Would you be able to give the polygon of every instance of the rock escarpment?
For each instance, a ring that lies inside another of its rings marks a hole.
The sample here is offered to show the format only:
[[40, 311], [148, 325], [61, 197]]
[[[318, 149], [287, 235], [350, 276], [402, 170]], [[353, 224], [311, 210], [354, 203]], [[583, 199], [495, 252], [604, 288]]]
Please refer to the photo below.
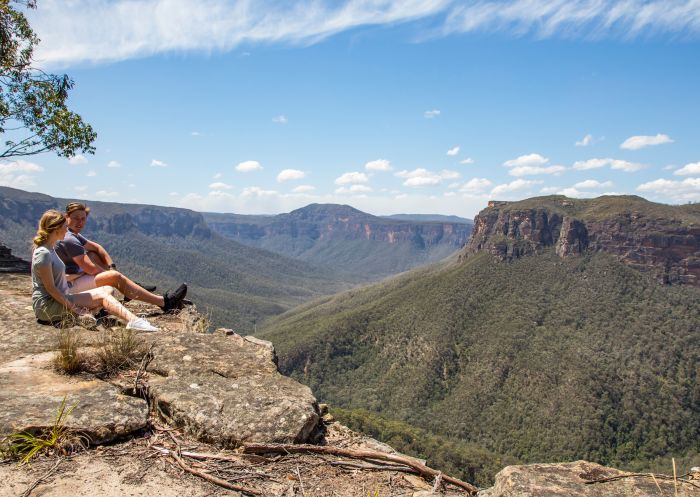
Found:
[[9, 248], [1, 244], [0, 245], [0, 272], [23, 273], [30, 274], [30, 263], [20, 258], [14, 256]]
[[476, 217], [472, 235], [463, 252], [462, 257], [484, 251], [504, 260], [515, 258], [553, 248], [560, 257], [577, 256], [592, 250], [612, 254], [629, 266], [652, 273], [662, 284], [680, 283], [700, 286], [700, 209], [697, 205], [671, 206], [656, 204], [634, 196], [604, 197], [588, 200], [572, 199], [556, 196], [530, 199], [518, 202], [493, 202]]

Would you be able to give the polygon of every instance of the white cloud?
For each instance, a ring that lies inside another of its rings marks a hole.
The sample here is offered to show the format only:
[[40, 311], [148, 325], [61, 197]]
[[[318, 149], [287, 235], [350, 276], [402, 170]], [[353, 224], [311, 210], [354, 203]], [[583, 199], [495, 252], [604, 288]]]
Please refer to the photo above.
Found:
[[665, 134], [658, 134], [654, 136], [646, 136], [642, 135], [638, 136], [633, 136], [626, 139], [620, 146], [621, 149], [632, 150], [637, 150], [649, 146], [673, 143], [675, 141]]
[[700, 201], [700, 178], [687, 178], [681, 181], [663, 179], [659, 179], [639, 185], [636, 189], [641, 192], [649, 193], [664, 197], [676, 202]]
[[690, 175], [700, 175], [700, 160], [699, 162], [687, 164], [680, 169], [674, 172], [675, 175], [685, 176]]
[[460, 148], [459, 146], [455, 146], [447, 151], [447, 155], [450, 156], [455, 156], [459, 154]]
[[509, 193], [526, 189], [538, 184], [542, 184], [542, 181], [517, 179], [509, 183], [503, 184], [498, 185], [491, 190], [491, 195], [495, 196]]
[[613, 186], [613, 183], [610, 181], [606, 181], [602, 182], [590, 179], [579, 182], [574, 185], [574, 188], [589, 188], [587, 189], [609, 188]]
[[6, 163], [0, 163], [0, 175], [7, 175], [19, 172], [31, 173], [32, 172], [40, 172], [45, 171], [43, 167], [31, 162], [23, 160], [17, 160], [12, 162]]
[[196, 137], [202, 136], [202, 133], [198, 131], [193, 131], [189, 134], [191, 134], [191, 136]]
[[128, 184], [128, 187], [131, 188], [135, 188], [136, 186], [136, 184], [132, 183]]
[[540, 189], [540, 193], [547, 194], [547, 195], [556, 193], [557, 192], [561, 190], [561, 187], [557, 186], [550, 186], [548, 187], [544, 187]]
[[700, 11], [695, 0], [553, 0], [517, 0], [495, 1], [491, 0], [457, 5], [450, 10], [442, 33], [485, 31], [490, 32], [505, 32], [515, 36], [533, 36], [537, 38], [547, 38], [551, 37], [597, 39], [608, 37], [630, 39], [646, 34], [679, 33], [697, 33], [700, 29]]
[[118, 161], [114, 160], [111, 160], [107, 165], [108, 168], [120, 168], [121, 166], [121, 165]]
[[466, 159], [460, 161], [460, 164], [469, 165], [474, 163], [475, 162], [474, 159], [470, 158], [466, 158]]
[[412, 171], [404, 170], [395, 173], [395, 176], [405, 179], [403, 186], [413, 187], [432, 186], [440, 184], [444, 180], [456, 179], [460, 177], [460, 175], [457, 171], [443, 170], [438, 173], [433, 172], [423, 168], [419, 168]]
[[81, 154], [78, 154], [68, 159], [69, 163], [72, 165], [81, 165], [88, 164], [88, 159]]
[[492, 185], [491, 181], [485, 178], [473, 178], [461, 185], [460, 192], [467, 193], [481, 193], [488, 189]]
[[277, 181], [280, 182], [295, 180], [303, 179], [306, 174], [304, 171], [293, 169], [283, 169], [277, 176]]
[[273, 190], [265, 190], [259, 187], [254, 186], [250, 187], [247, 187], [242, 190], [241, 196], [246, 197], [258, 197], [273, 196], [278, 195], [278, 192]]
[[518, 166], [514, 167], [509, 171], [509, 175], [519, 177], [523, 176], [545, 174], [549, 174], [557, 176], [567, 169], [563, 166], [557, 165], [553, 165], [545, 167], [533, 166]]
[[316, 187], [312, 185], [299, 185], [292, 190], [293, 193], [310, 193], [316, 190]]
[[431, 110], [427, 111], [424, 112], [424, 117], [427, 119], [432, 119], [439, 116], [441, 113], [441, 111], [436, 109], [435, 110]]
[[40, 8], [28, 12], [31, 24], [42, 41], [35, 55], [36, 59], [51, 66], [64, 66], [88, 62], [104, 62], [146, 57], [166, 53], [229, 51], [238, 47], [266, 43], [299, 45], [317, 43], [335, 34], [362, 26], [391, 25], [431, 18], [443, 23], [434, 30], [433, 36], [445, 36], [455, 32], [505, 32], [513, 36], [584, 38], [618, 37], [631, 38], [646, 34], [697, 34], [700, 29], [700, 14], [695, 0], [484, 0], [477, 2], [457, 2], [449, 0], [348, 0], [340, 3], [330, 0], [275, 2], [259, 2], [228, 0], [208, 0], [204, 2], [189, 2], [185, 0], [42, 0]]
[[94, 170], [90, 170], [86, 175], [86, 176], [91, 177], [93, 177], [97, 176], [97, 172]]
[[354, 184], [347, 187], [340, 187], [335, 190], [335, 194], [351, 194], [368, 193], [373, 191], [372, 188], [366, 185], [358, 184]]
[[335, 179], [334, 183], [337, 185], [346, 185], [351, 184], [366, 183], [369, 181], [369, 177], [365, 173], [359, 172], [349, 172], [343, 174], [339, 177]]
[[575, 142], [575, 146], [581, 147], [586, 146], [587, 146], [593, 143], [594, 138], [591, 134], [587, 134], [580, 140]]
[[587, 160], [574, 162], [573, 168], [577, 170], [587, 170], [605, 167], [608, 166], [612, 169], [619, 170], [626, 172], [636, 172], [646, 167], [642, 164], [629, 162], [622, 160], [607, 158], [595, 158]]
[[272, 122], [280, 124], [286, 124], [288, 123], [288, 119], [284, 115], [280, 115], [272, 118]]
[[445, 197], [452, 197], [457, 195], [456, 192], [452, 191], [448, 191], [450, 192], [446, 192], [442, 195]]
[[231, 185], [221, 182], [214, 182], [209, 185], [209, 188], [215, 190], [229, 190], [233, 188]]
[[101, 190], [95, 192], [95, 196], [99, 198], [114, 198], [119, 196], [119, 193], [115, 191]]
[[258, 161], [249, 160], [245, 161], [239, 163], [235, 168], [238, 172], [250, 172], [262, 170], [263, 168]]
[[375, 160], [366, 163], [364, 168], [368, 171], [391, 171], [392, 169], [389, 160], [379, 159]]
[[538, 166], [547, 164], [550, 160], [537, 153], [531, 153], [531, 154], [519, 156], [518, 158], [509, 160], [504, 162], [503, 165], [510, 168], [512, 167], [531, 166]]
[[557, 194], [562, 195], [569, 197], [576, 198], [581, 198], [594, 196], [584, 192], [580, 191], [574, 187], [568, 187], [570, 188], [565, 188], [561, 190], [557, 191]]
[[156, 159], [153, 159], [151, 162], [151, 167], [166, 167], [169, 165], [164, 162]]
[[76, 0], [68, 2], [61, 0], [42, 0], [40, 9], [29, 13], [30, 21], [42, 41], [37, 50], [37, 59], [53, 65], [66, 65], [84, 62], [100, 62], [130, 59], [170, 52], [221, 52], [258, 43], [312, 44], [338, 33], [361, 26], [395, 24], [428, 17], [443, 11], [450, 3], [446, 0], [386, 0], [369, 2], [352, 0], [343, 2], [324, 0], [309, 2], [256, 2], [229, 0], [208, 0], [204, 2], [192, 2], [184, 0]]
[[217, 173], [213, 175], [212, 179], [219, 179], [223, 176], [222, 173]]

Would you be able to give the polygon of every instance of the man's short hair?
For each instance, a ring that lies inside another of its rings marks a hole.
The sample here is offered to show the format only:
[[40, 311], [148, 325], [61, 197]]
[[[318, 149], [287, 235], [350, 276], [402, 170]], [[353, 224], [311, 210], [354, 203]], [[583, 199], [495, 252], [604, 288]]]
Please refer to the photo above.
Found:
[[79, 202], [72, 202], [67, 204], [66, 209], [66, 213], [68, 216], [72, 213], [78, 211], [85, 211], [88, 216], [90, 212], [90, 208]]

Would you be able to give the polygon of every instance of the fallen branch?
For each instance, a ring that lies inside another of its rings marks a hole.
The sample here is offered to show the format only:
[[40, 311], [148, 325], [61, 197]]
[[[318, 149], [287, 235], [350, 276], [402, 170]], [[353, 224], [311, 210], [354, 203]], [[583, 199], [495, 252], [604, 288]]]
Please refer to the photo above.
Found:
[[[179, 455], [199, 460], [205, 460], [209, 459], [230, 462], [236, 462], [241, 463], [239, 458], [223, 456], [214, 454], [203, 453], [199, 453], [181, 450]], [[157, 451], [164, 455], [168, 455], [173, 451], [164, 447], [153, 445], [152, 448]]]
[[[315, 453], [328, 454], [359, 459], [372, 459], [391, 462], [401, 464], [410, 467], [417, 471], [420, 475], [426, 479], [434, 480], [441, 472], [431, 468], [412, 459], [402, 456], [364, 449], [360, 450], [325, 446], [281, 444], [245, 443], [243, 447], [243, 452], [254, 453], [284, 453], [288, 454], [295, 453]], [[479, 489], [470, 484], [449, 476], [442, 474], [442, 478], [443, 482], [448, 483], [462, 489], [475, 496]]]
[[169, 455], [184, 471], [204, 479], [209, 482], [226, 489], [234, 490], [242, 493], [256, 497], [262, 497], [262, 494], [252, 489], [232, 484], [225, 480], [213, 476], [190, 467], [182, 461], [175, 451], [170, 451]]
[[692, 486], [700, 489], [700, 485], [692, 482], [686, 479], [680, 478], [675, 479], [670, 476], [661, 474], [645, 473], [629, 473], [620, 475], [592, 480], [586, 480], [584, 484], [589, 484], [604, 483], [619, 480], [626, 478], [640, 477], [651, 478], [656, 481], [657, 479], [659, 480], [676, 481], [688, 484]]
[[419, 473], [415, 469], [400, 465], [372, 464], [355, 463], [348, 461], [331, 461], [327, 463], [332, 466], [339, 466], [351, 469], [356, 469], [373, 471], [392, 471], [403, 472], [413, 474]]
[[43, 481], [53, 474], [53, 473], [57, 468], [62, 461], [60, 457], [56, 462], [51, 468], [50, 470], [33, 482], [21, 495], [21, 497], [28, 497], [35, 488]]

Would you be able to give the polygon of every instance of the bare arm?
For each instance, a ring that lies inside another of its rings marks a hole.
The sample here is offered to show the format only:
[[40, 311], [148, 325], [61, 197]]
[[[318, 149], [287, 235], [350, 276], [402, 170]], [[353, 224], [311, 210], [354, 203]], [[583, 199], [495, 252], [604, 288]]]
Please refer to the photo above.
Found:
[[56, 287], [54, 283], [52, 272], [50, 265], [41, 265], [34, 268], [47, 292], [58, 302], [63, 305], [69, 310], [73, 312], [78, 312], [78, 310]]
[[87, 252], [83, 254], [73, 257], [73, 261], [80, 267], [83, 272], [87, 274], [94, 275], [99, 274], [105, 270], [99, 266], [92, 261]]
[[[87, 252], [95, 252], [104, 263], [107, 268], [113, 264], [113, 260], [106, 250], [99, 244], [95, 242], [91, 241], [87, 241], [84, 247]], [[89, 274], [95, 274], [94, 272]]]

